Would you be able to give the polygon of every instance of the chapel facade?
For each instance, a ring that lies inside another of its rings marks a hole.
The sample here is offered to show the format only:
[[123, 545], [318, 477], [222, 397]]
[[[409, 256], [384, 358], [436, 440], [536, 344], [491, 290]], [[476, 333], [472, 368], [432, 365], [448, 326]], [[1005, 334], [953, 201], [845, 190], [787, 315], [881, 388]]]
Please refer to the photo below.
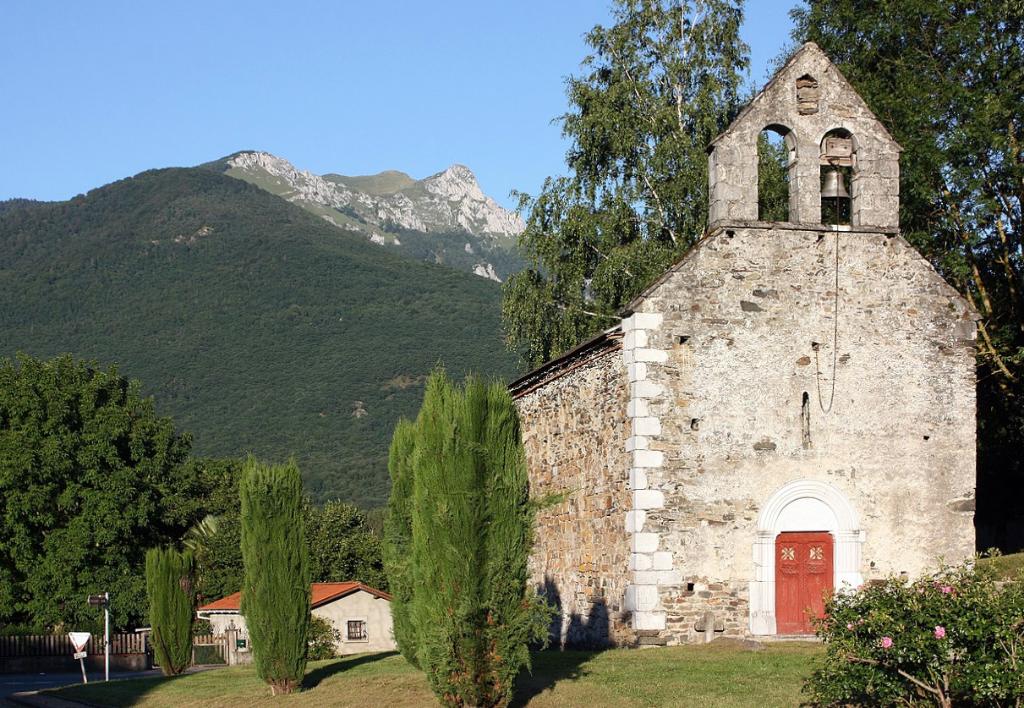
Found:
[[[896, 574], [914, 577], [942, 561], [957, 562], [974, 552], [976, 313], [898, 233], [900, 147], [816, 44], [804, 44], [709, 149], [710, 215], [706, 237], [629, 305], [619, 325], [513, 383], [530, 471], [531, 495], [549, 500], [538, 512], [531, 580], [559, 607], [554, 640], [563, 645], [674, 644], [723, 637], [766, 637], [809, 634], [824, 593]], [[765, 221], [758, 210], [758, 137], [766, 128], [780, 134], [787, 156], [789, 200], [785, 221]]]

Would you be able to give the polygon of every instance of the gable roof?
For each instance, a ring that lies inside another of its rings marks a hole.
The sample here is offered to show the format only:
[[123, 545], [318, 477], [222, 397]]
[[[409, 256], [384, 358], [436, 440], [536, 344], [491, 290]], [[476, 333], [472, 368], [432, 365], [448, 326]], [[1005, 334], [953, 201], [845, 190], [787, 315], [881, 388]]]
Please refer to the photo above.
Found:
[[[389, 594], [358, 582], [311, 583], [311, 610], [358, 591], [366, 592], [378, 598], [390, 601], [391, 597]], [[241, 592], [237, 592], [197, 608], [197, 612], [240, 612]]]
[[896, 150], [902, 152], [903, 148], [897, 143], [887, 128], [870, 109], [860, 94], [819, 46], [813, 42], [807, 42], [798, 49], [736, 116], [730, 125], [710, 142], [708, 150], [712, 150], [723, 138], [745, 122], [748, 115], [759, 105], [778, 83], [787, 79], [798, 72], [797, 65], [805, 63], [808, 59], [826, 62], [828, 71], [834, 72], [837, 81], [849, 98], [853, 99], [871, 118], [882, 135], [892, 143]]
[[575, 369], [601, 353], [620, 348], [623, 335], [621, 325], [617, 324], [565, 353], [546, 362], [508, 385], [508, 389], [513, 398], [519, 398]]

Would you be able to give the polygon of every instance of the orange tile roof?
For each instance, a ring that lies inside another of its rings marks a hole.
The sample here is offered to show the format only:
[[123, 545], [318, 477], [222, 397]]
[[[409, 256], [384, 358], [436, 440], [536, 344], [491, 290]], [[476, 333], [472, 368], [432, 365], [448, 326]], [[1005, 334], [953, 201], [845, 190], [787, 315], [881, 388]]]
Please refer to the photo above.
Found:
[[[376, 597], [391, 601], [391, 596], [389, 594], [358, 582], [333, 582], [329, 583], [311, 583], [311, 608], [316, 608], [358, 590], [364, 591]], [[240, 611], [241, 597], [241, 592], [237, 592], [199, 607], [196, 611], [205, 612], [210, 611], [235, 612]]]
[[198, 608], [198, 611], [240, 611], [241, 593], [237, 592], [228, 596], [202, 606]]

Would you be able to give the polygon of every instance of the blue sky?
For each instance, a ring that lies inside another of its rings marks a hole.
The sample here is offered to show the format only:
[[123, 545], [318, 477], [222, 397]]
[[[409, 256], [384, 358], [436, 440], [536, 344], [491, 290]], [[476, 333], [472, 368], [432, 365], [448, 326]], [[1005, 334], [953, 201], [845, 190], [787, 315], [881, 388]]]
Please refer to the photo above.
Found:
[[[365, 174], [396, 168], [420, 179], [458, 161], [474, 169], [484, 190], [508, 206], [510, 189], [536, 192], [546, 175], [563, 173], [566, 145], [552, 119], [567, 110], [563, 79], [576, 71], [586, 52], [582, 34], [610, 17], [606, 0], [525, 0], [515, 3], [471, 2], [354, 2], [183, 0], [173, 2], [5, 0], [0, 21], [0, 198], [63, 199], [149, 168], [198, 164], [244, 148], [268, 150], [316, 173]], [[763, 84], [767, 66], [787, 41], [790, 25], [787, 12], [797, 0], [749, 0], [743, 35], [752, 48], [752, 82]]]

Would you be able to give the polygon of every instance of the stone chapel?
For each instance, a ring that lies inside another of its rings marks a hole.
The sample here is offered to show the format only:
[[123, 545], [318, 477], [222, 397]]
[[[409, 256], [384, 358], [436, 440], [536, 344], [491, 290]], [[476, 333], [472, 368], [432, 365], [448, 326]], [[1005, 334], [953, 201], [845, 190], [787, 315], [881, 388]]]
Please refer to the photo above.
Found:
[[[555, 642], [578, 645], [674, 644], [723, 636], [758, 638], [812, 633], [811, 616], [821, 611], [823, 593], [894, 574], [915, 577], [941, 560], [960, 561], [974, 552], [975, 428], [975, 312], [898, 233], [900, 147], [817, 45], [805, 44], [709, 147], [710, 215], [705, 238], [627, 306], [620, 324], [511, 384], [521, 417], [533, 497], [550, 500], [538, 513], [535, 545], [530, 564], [532, 579], [560, 609]], [[789, 216], [783, 221], [762, 221], [758, 211], [758, 137], [766, 128], [781, 135], [788, 154]]]

